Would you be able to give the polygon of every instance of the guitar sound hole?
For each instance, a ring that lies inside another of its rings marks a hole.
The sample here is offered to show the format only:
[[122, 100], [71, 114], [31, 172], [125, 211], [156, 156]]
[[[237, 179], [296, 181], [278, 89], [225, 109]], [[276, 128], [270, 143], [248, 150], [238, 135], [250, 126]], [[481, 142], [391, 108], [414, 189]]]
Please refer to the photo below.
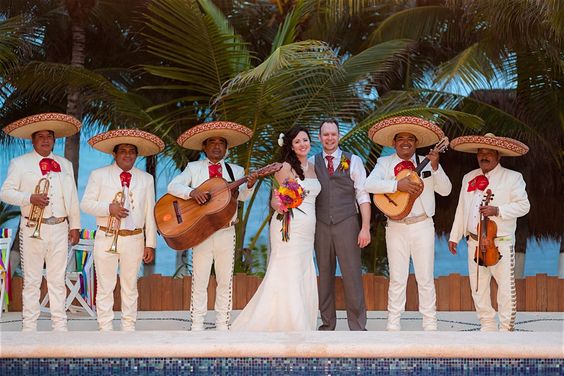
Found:
[[183, 221], [179, 206], [177, 200], [176, 200], [172, 202], [174, 209], [178, 225], [179, 224], [183, 222]]

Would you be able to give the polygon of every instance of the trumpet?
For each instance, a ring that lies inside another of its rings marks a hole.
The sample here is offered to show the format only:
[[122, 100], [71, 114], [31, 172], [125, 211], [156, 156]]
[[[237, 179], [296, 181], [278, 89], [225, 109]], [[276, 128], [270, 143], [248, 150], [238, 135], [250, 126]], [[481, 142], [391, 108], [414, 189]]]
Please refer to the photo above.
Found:
[[[34, 227], [34, 230], [30, 238], [41, 239], [40, 233], [44, 211], [44, 207], [39, 207], [36, 205], [32, 205], [26, 226], [32, 228], [30, 227]], [[49, 180], [46, 178], [41, 178], [38, 182], [34, 190], [34, 194], [47, 194], [49, 190], [50, 184]]]
[[[121, 219], [113, 216], [110, 216], [108, 220], [107, 226], [107, 230], [104, 236], [108, 237], [113, 236], [112, 243], [110, 247], [106, 252], [115, 254], [119, 253], [117, 249], [117, 244], [121, 223]], [[125, 195], [123, 191], [119, 191], [114, 195], [113, 203], [118, 203], [122, 208], [125, 203]]]

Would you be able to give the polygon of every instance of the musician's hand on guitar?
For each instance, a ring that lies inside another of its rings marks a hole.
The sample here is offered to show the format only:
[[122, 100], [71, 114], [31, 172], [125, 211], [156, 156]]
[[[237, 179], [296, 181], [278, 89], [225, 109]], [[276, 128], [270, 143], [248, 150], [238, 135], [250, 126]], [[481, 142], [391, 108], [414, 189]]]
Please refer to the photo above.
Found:
[[126, 218], [129, 214], [129, 210], [126, 209], [116, 202], [112, 202], [109, 206], [109, 211], [111, 216], [121, 219]]
[[407, 177], [404, 177], [406, 178], [400, 179], [397, 183], [397, 190], [402, 192], [406, 192], [410, 194], [415, 195], [421, 193], [423, 188], [419, 183], [412, 181]]
[[209, 200], [210, 196], [209, 192], [203, 192], [199, 191], [196, 189], [197, 190], [192, 190], [190, 193], [190, 197], [192, 197], [198, 204], [202, 205], [206, 203]]
[[499, 211], [497, 207], [495, 206], [491, 206], [487, 205], [489, 206], [480, 206], [480, 212], [482, 215], [487, 217], [492, 216], [497, 216]]
[[257, 172], [254, 171], [248, 175], [247, 178], [247, 188], [251, 189], [254, 185], [256, 182], [258, 178], [258, 176]]
[[457, 253], [457, 243], [450, 241], [448, 243], [448, 248], [451, 253], [451, 254], [456, 255]]
[[429, 152], [429, 154], [425, 157], [428, 158], [433, 171], [435, 171], [438, 169], [439, 165], [439, 152], [436, 150], [434, 149]]
[[42, 208], [46, 207], [49, 203], [49, 199], [47, 194], [43, 193], [44, 194], [31, 194], [30, 199], [30, 203], [39, 207]]

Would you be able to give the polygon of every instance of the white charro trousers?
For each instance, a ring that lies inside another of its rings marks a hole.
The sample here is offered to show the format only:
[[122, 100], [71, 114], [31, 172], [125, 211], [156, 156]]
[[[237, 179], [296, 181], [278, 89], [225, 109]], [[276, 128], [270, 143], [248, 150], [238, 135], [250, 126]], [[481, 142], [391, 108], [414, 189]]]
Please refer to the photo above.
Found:
[[419, 303], [419, 310], [423, 317], [423, 329], [428, 330], [436, 330], [437, 325], [436, 312], [436, 297], [434, 281], [434, 251], [435, 235], [433, 219], [429, 218], [418, 223], [408, 224], [388, 221], [386, 228], [386, 238], [390, 283], [388, 293], [388, 330], [400, 330], [400, 314], [405, 311], [406, 297], [406, 290], [409, 273], [410, 257], [412, 258], [418, 287]]
[[44, 263], [46, 267], [46, 276], [49, 298], [50, 310], [53, 329], [63, 331], [67, 329], [67, 319], [65, 306], [66, 294], [65, 276], [67, 263], [69, 226], [67, 221], [54, 225], [42, 224], [40, 231], [41, 240], [30, 238], [35, 228], [26, 227], [27, 219], [22, 218], [20, 229], [20, 239], [22, 251], [22, 263], [24, 275], [23, 296], [23, 309], [22, 314], [24, 331], [37, 331], [37, 320], [40, 314], [40, 288], [43, 275]]
[[118, 268], [119, 266], [120, 284], [121, 308], [122, 315], [121, 320], [122, 330], [134, 330], [137, 316], [138, 289], [137, 284], [138, 275], [142, 261], [145, 241], [143, 233], [129, 236], [119, 236], [117, 244], [118, 254], [113, 254], [106, 252], [112, 244], [113, 237], [107, 237], [105, 232], [97, 230], [94, 245], [94, 258], [97, 281], [96, 304], [97, 318], [100, 330], [105, 331], [114, 329], [112, 323], [114, 316], [113, 308], [114, 302], [114, 291], [117, 281]]
[[205, 316], [207, 312], [207, 292], [212, 264], [214, 265], [217, 284], [215, 306], [217, 326], [225, 327], [229, 325], [230, 315], [232, 308], [232, 285], [234, 261], [235, 235], [235, 229], [233, 225], [229, 227], [219, 230], [203, 242], [193, 248], [192, 265], [191, 317], [193, 328], [202, 327]]
[[[488, 267], [479, 266], [479, 277], [477, 279], [477, 265], [474, 259], [475, 250], [478, 242], [470, 238], [468, 240], [468, 261], [470, 282], [474, 304], [481, 323], [481, 331], [498, 331], [498, 326], [496, 319], [496, 312], [493, 308], [491, 302], [490, 282], [492, 277], [496, 280], [498, 287], [497, 297], [500, 327], [501, 331], [513, 331], [515, 322], [516, 312], [516, 295], [514, 271], [515, 255], [512, 237], [504, 237], [494, 240], [502, 257], [496, 265]], [[476, 285], [478, 282], [478, 291], [476, 291]]]

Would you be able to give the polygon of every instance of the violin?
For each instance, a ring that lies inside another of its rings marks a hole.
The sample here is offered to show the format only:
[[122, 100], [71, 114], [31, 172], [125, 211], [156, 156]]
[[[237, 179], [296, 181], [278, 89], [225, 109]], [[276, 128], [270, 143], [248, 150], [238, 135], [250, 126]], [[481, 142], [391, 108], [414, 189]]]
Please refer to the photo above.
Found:
[[[497, 264], [502, 257], [495, 243], [495, 239], [497, 236], [497, 227], [496, 223], [488, 218], [488, 217], [481, 214], [477, 229], [478, 239], [478, 244], [475, 251], [474, 260], [480, 266], [490, 267]], [[481, 205], [482, 206], [488, 206], [494, 195], [489, 188], [485, 193], [485, 196]], [[477, 270], [479, 274], [479, 268], [477, 265]], [[478, 286], [476, 288], [477, 291]]]

